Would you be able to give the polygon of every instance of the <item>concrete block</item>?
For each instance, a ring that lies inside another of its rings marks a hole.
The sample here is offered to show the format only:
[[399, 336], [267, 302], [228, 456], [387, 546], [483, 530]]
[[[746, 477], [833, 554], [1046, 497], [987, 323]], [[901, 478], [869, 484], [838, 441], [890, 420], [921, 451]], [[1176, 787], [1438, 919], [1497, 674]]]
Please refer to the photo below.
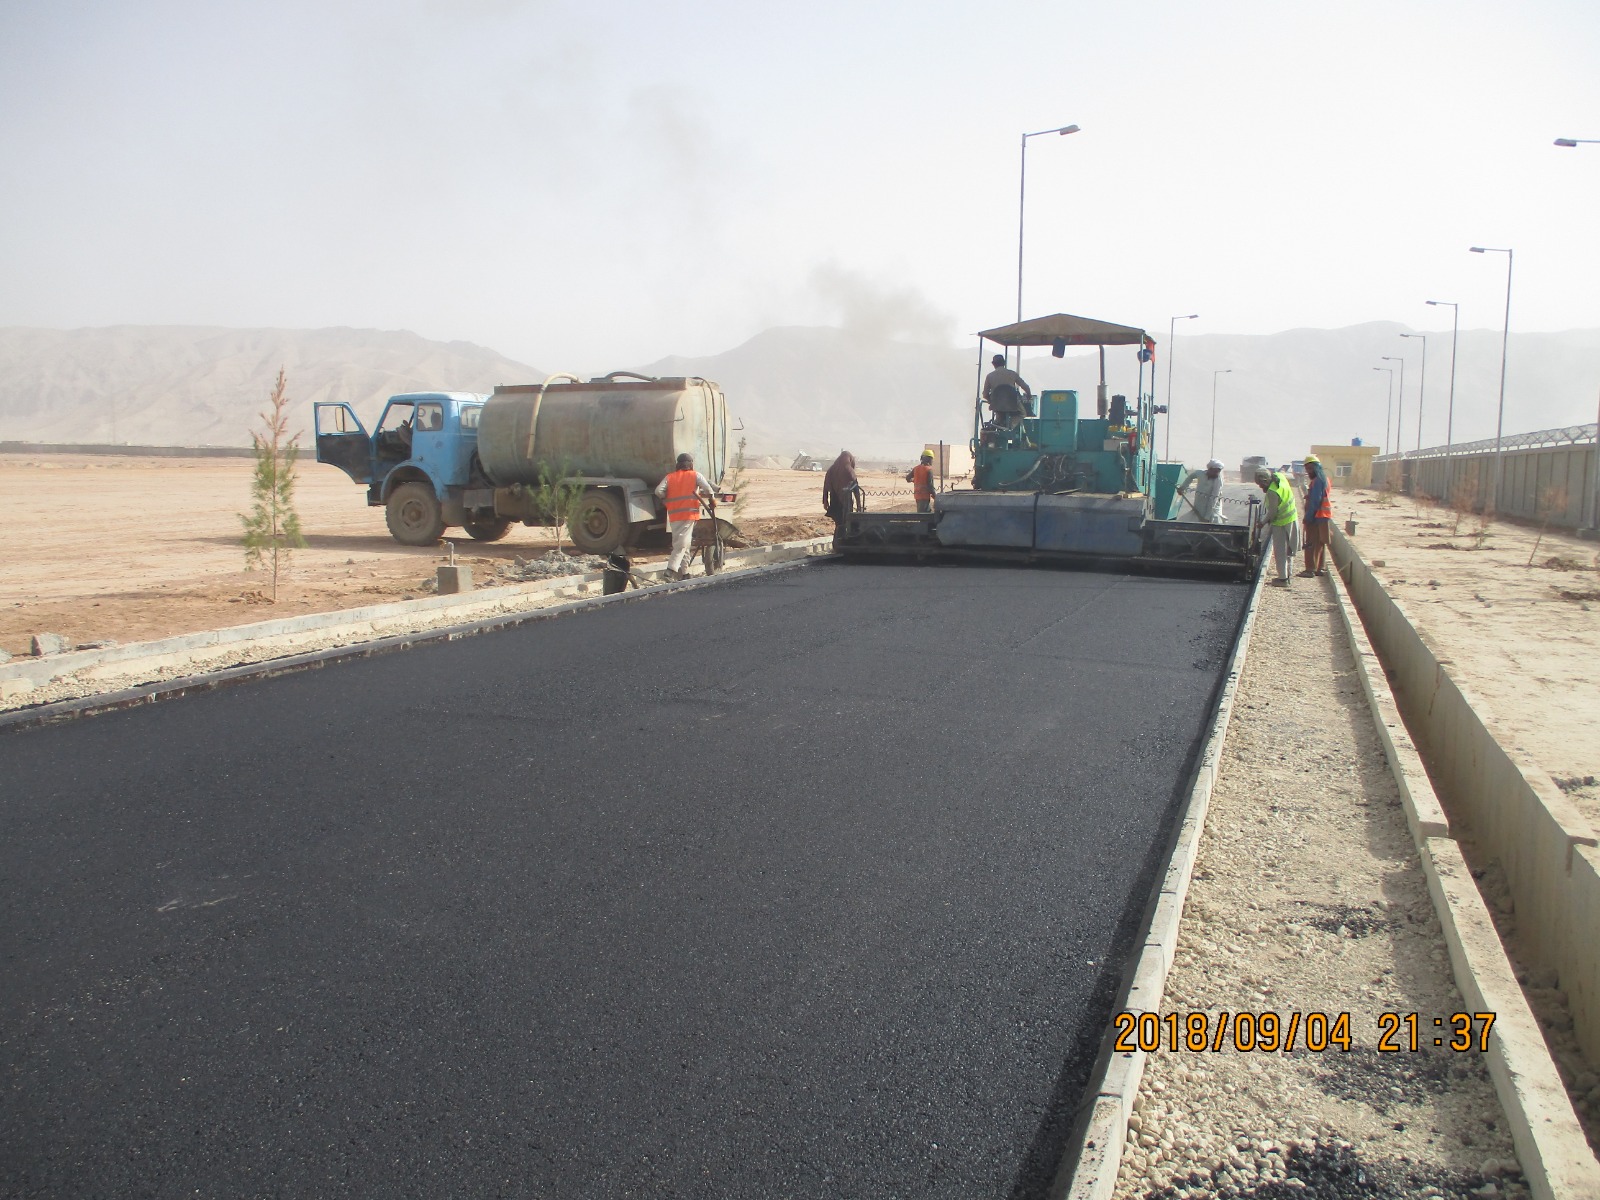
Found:
[[50, 633], [39, 633], [31, 637], [30, 652], [32, 656], [39, 657], [64, 653], [70, 648], [65, 638], [58, 634]]
[[10, 660], [12, 656], [9, 652], [0, 649], [0, 664]]
[[437, 568], [438, 595], [447, 595], [473, 591], [472, 568], [468, 565], [456, 564], [454, 565], [442, 565]]
[[32, 691], [35, 685], [31, 680], [24, 678], [13, 678], [0, 681], [0, 700], [9, 700]]

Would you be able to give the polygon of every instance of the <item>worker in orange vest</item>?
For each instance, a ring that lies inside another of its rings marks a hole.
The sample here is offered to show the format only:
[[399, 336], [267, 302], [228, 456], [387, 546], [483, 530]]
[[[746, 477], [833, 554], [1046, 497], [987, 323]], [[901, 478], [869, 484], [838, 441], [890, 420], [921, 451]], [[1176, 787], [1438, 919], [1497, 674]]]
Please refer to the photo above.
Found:
[[665, 476], [655, 490], [656, 497], [663, 502], [671, 540], [671, 551], [667, 565], [667, 580], [684, 579], [688, 573], [688, 563], [693, 551], [693, 537], [701, 512], [702, 497], [711, 500], [714, 492], [708, 480], [695, 469], [693, 457], [684, 452], [677, 457], [675, 470]]
[[1312, 453], [1303, 462], [1308, 479], [1305, 512], [1303, 520], [1304, 536], [1303, 540], [1305, 569], [1302, 573], [1303, 577], [1313, 577], [1326, 574], [1325, 558], [1331, 535], [1332, 518], [1331, 513], [1330, 481], [1318, 457]]
[[905, 477], [907, 481], [913, 483], [916, 506], [919, 513], [931, 513], [934, 495], [933, 456], [932, 452], [926, 450], [922, 453], [920, 462]]

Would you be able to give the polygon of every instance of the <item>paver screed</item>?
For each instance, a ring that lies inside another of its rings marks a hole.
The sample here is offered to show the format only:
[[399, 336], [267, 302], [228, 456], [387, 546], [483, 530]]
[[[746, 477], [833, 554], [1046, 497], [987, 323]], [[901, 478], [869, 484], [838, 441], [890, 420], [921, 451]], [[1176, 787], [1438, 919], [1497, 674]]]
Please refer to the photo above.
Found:
[[1055, 571], [824, 565], [653, 598], [0, 738], [0, 962], [0, 1193], [29, 1195], [1040, 1196], [1055, 1173], [1247, 592], [1243, 586]]

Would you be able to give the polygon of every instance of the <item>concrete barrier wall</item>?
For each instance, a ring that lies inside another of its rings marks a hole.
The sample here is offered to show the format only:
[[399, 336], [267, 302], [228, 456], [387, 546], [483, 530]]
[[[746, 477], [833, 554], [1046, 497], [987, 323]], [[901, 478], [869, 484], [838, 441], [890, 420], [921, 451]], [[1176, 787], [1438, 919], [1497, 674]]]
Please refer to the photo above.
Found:
[[1335, 529], [1333, 554], [1392, 684], [1400, 710], [1457, 836], [1471, 839], [1479, 859], [1501, 862], [1514, 904], [1521, 955], [1527, 966], [1554, 969], [1569, 1000], [1577, 1040], [1591, 1063], [1600, 1064], [1600, 872], [1595, 831], [1537, 764], [1500, 744], [1478, 714], [1482, 706], [1450, 675], [1448, 658], [1440, 655], [1416, 628], [1402, 605], [1389, 595], [1343, 533]]
[[[1595, 512], [1596, 448], [1591, 444], [1509, 450], [1502, 454], [1504, 474], [1498, 511], [1507, 516], [1543, 522], [1547, 496], [1557, 504], [1549, 518], [1553, 528], [1592, 528], [1600, 524]], [[1377, 461], [1373, 464], [1373, 488], [1385, 488], [1391, 478], [1397, 478], [1396, 489], [1406, 494], [1420, 494], [1447, 500], [1451, 478], [1461, 487], [1469, 483], [1475, 473], [1484, 497], [1494, 485], [1495, 457], [1492, 452], [1443, 457], [1414, 457]]]

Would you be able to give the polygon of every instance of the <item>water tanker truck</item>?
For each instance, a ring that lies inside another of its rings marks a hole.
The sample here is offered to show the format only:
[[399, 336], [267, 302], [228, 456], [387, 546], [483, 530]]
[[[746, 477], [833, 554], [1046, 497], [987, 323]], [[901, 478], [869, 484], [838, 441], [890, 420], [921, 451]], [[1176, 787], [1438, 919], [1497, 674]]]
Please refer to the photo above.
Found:
[[[553, 376], [542, 383], [496, 387], [493, 393], [423, 392], [391, 396], [370, 436], [348, 403], [327, 402], [315, 404], [316, 461], [337, 466], [367, 488], [367, 504], [385, 508], [388, 529], [399, 543], [421, 546], [435, 544], [449, 527], [461, 527], [477, 541], [496, 541], [515, 523], [551, 526], [565, 508], [572, 543], [587, 553], [604, 554], [660, 536], [665, 516], [652, 491], [683, 452], [693, 455], [697, 469], [717, 488], [721, 483], [728, 457], [726, 402], [718, 385], [700, 378], [654, 378], [623, 371], [585, 381], [569, 375]], [[695, 544], [712, 541], [709, 515]]]

